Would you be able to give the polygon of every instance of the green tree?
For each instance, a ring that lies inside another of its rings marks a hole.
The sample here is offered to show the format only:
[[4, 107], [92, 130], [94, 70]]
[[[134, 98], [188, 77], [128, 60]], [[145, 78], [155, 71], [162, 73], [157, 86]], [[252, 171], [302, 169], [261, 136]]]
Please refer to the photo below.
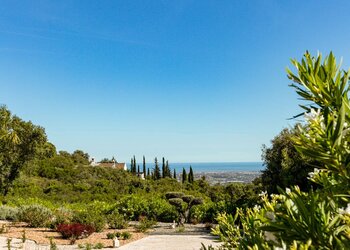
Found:
[[263, 152], [262, 157], [264, 162], [265, 168], [262, 172], [261, 181], [264, 189], [270, 193], [277, 193], [278, 191], [277, 187], [284, 189], [293, 185], [298, 185], [303, 190], [308, 190], [312, 186], [311, 182], [307, 179], [308, 173], [312, 171], [314, 167], [318, 165], [317, 161], [316, 161], [311, 158], [304, 156], [298, 151], [296, 150], [294, 140], [293, 142], [293, 137], [299, 136], [298, 127], [301, 125], [297, 124], [293, 129], [285, 129], [271, 141], [271, 147], [267, 147], [263, 144]]
[[169, 177], [169, 178], [173, 177], [171, 175], [171, 170], [170, 169], [168, 160], [167, 159], [165, 166], [165, 177]]
[[185, 195], [184, 193], [178, 192], [170, 192], [166, 193], [166, 195], [167, 200], [168, 199], [169, 203], [175, 207], [178, 212], [179, 217], [178, 218], [178, 224], [182, 226], [185, 222], [189, 222], [191, 214], [190, 213], [191, 209], [193, 206], [202, 204], [203, 202], [202, 198], [191, 196], [193, 195]]
[[6, 196], [14, 181], [18, 176], [21, 169], [25, 164], [39, 154], [41, 149], [42, 149], [47, 141], [45, 132], [43, 128], [32, 124], [31, 122], [26, 122], [16, 116], [12, 115], [10, 111], [5, 106], [1, 106], [0, 109], [0, 190]]
[[162, 159], [162, 178], [165, 178], [166, 176], [165, 162], [165, 158], [163, 156]]
[[190, 171], [189, 172], [188, 179], [189, 183], [193, 183], [194, 181], [194, 175], [192, 167], [190, 165]]
[[89, 163], [89, 154], [87, 153], [85, 153], [81, 150], [75, 150], [71, 156], [75, 164], [79, 164], [88, 165]]
[[177, 179], [176, 171], [174, 167], [173, 176], [174, 177], [172, 178]]
[[146, 165], [145, 156], [143, 156], [143, 172], [145, 178], [146, 176]]
[[161, 177], [160, 169], [158, 163], [157, 156], [155, 159], [155, 165], [153, 173], [154, 176], [152, 177], [156, 180], [159, 180]]
[[182, 183], [183, 183], [187, 182], [188, 178], [187, 180], [187, 174], [185, 168], [183, 168], [182, 177]]

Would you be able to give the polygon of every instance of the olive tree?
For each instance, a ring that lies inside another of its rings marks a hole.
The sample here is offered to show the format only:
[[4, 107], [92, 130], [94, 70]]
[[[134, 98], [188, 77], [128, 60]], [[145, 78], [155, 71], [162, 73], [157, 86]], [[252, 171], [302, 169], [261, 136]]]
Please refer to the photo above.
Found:
[[166, 193], [166, 195], [167, 200], [168, 199], [169, 203], [175, 207], [177, 211], [179, 216], [178, 219], [178, 224], [182, 226], [185, 222], [189, 222], [190, 218], [190, 212], [192, 207], [196, 205], [199, 205], [203, 203], [203, 201], [201, 198], [195, 197], [191, 195], [185, 195], [184, 193], [178, 192], [170, 192]]

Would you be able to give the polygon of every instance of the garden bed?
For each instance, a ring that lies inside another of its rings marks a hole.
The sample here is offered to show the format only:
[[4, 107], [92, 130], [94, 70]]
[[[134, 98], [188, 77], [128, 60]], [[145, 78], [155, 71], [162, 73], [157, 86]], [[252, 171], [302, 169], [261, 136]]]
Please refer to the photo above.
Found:
[[[58, 245], [70, 245], [70, 240], [62, 238], [61, 234], [52, 229], [48, 228], [32, 228], [28, 227], [26, 223], [19, 222], [17, 223], [5, 221], [0, 221], [0, 229], [6, 224], [6, 230], [0, 235], [5, 237], [22, 239], [25, 231], [26, 239], [35, 241], [38, 244], [50, 245], [50, 238]], [[83, 239], [78, 239], [75, 243], [76, 245], [83, 244], [81, 245], [90, 244], [95, 245], [98, 243], [102, 243], [104, 247], [113, 247], [113, 240], [107, 238], [107, 233], [122, 232], [130, 232], [132, 235], [130, 239], [124, 240], [120, 240], [120, 244], [123, 245], [142, 238], [145, 237], [145, 234], [140, 232], [136, 232], [134, 228], [130, 227], [129, 228], [120, 230], [108, 229], [98, 233], [96, 232], [92, 234], [88, 237]]]

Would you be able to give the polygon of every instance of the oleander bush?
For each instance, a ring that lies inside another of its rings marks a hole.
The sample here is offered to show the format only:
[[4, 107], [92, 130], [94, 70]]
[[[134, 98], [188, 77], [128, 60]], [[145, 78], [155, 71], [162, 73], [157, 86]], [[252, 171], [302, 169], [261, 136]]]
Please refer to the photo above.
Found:
[[28, 226], [33, 227], [44, 227], [49, 225], [53, 219], [53, 214], [51, 210], [41, 205], [28, 205], [24, 206], [20, 206], [18, 210], [18, 220], [24, 222], [28, 223]]
[[279, 194], [271, 194], [269, 197], [265, 191], [261, 195], [262, 199], [261, 206], [257, 206], [244, 210], [239, 208], [235, 216], [224, 214], [219, 215], [218, 220], [219, 224], [213, 231], [224, 243], [227, 248], [234, 249], [350, 249], [350, 126], [350, 118], [349, 81], [350, 71], [341, 71], [332, 53], [323, 61], [321, 55], [313, 57], [307, 52], [300, 63], [295, 60], [291, 60], [297, 71], [297, 73], [288, 70], [288, 77], [293, 81], [291, 85], [302, 98], [307, 101], [307, 105], [301, 105], [305, 112], [305, 126], [298, 126], [298, 133], [292, 138], [295, 148], [303, 155], [311, 158], [318, 162], [313, 171], [309, 173], [309, 180], [317, 185], [317, 189], [306, 192], [302, 192], [298, 186], [288, 188], [284, 191], [279, 188]]

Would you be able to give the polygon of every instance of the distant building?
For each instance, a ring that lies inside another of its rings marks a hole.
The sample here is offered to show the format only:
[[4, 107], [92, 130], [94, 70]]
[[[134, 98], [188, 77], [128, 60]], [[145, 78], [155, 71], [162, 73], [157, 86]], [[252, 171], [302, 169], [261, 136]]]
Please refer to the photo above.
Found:
[[92, 157], [90, 161], [90, 165], [93, 166], [109, 167], [112, 168], [119, 169], [127, 171], [127, 167], [126, 163], [119, 163], [113, 159], [112, 161], [106, 162], [96, 162], [94, 157]]

